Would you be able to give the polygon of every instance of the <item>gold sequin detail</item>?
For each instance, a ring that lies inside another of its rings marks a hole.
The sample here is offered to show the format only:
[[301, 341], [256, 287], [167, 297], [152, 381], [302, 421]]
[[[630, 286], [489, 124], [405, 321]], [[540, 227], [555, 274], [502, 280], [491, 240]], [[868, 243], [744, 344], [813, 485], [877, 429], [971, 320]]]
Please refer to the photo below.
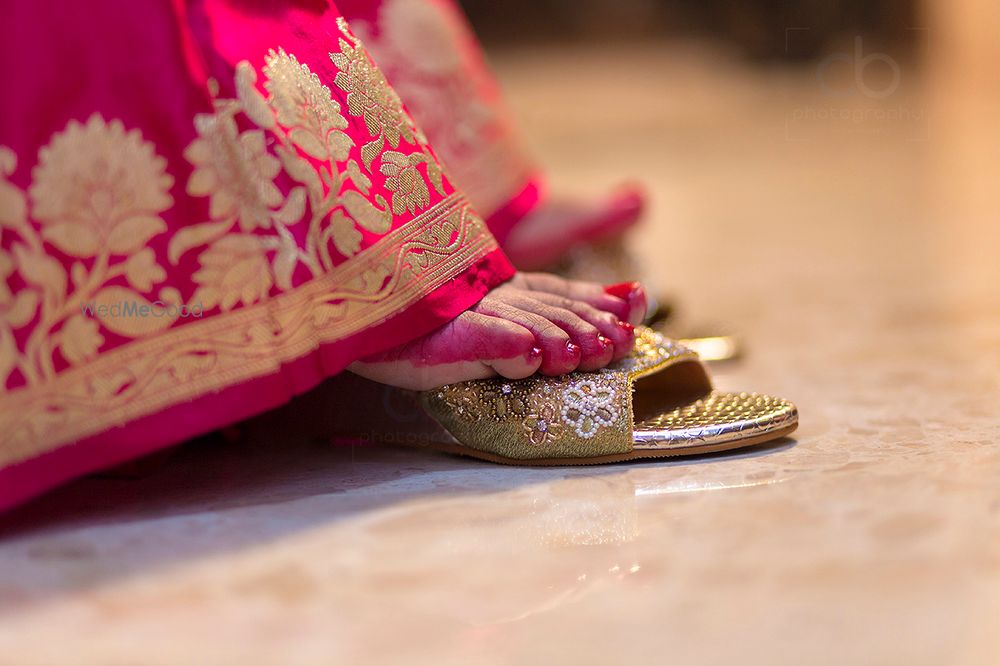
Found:
[[568, 433], [588, 439], [597, 434], [602, 427], [612, 427], [618, 424], [627, 405], [616, 382], [609, 377], [596, 374], [576, 374], [553, 378], [534, 378], [513, 382], [501, 379], [485, 380], [445, 386], [435, 393], [436, 401], [448, 406], [458, 420], [471, 425], [486, 421], [496, 424], [520, 425], [518, 429], [534, 446], [541, 446]]
[[673, 363], [682, 358], [697, 359], [697, 355], [689, 349], [658, 332], [644, 326], [636, 329], [635, 347], [631, 355], [612, 365], [600, 371], [602, 373], [627, 372], [633, 380], [645, 376], [669, 363]]
[[731, 440], [738, 434], [741, 438], [754, 434], [763, 434], [788, 427], [797, 421], [797, 411], [794, 405], [786, 400], [756, 393], [739, 393], [713, 392], [706, 397], [687, 405], [634, 424], [635, 448], [657, 448], [699, 445]]

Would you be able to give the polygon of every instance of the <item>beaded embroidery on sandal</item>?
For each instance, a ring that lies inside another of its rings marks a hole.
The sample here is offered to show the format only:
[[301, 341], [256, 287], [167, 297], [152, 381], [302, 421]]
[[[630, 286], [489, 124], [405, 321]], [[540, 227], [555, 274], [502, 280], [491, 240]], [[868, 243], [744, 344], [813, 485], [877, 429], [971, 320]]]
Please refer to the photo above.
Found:
[[786, 436], [798, 427], [797, 407], [785, 400], [755, 393], [733, 393], [714, 391], [704, 365], [694, 352], [646, 327], [636, 328], [636, 346], [630, 356], [600, 371], [573, 373], [559, 377], [536, 376], [518, 381], [493, 379], [464, 382], [421, 393], [419, 399], [426, 412], [443, 428], [442, 441], [420, 444], [427, 448], [479, 458], [494, 462], [521, 465], [580, 465], [708, 453], [750, 446]]

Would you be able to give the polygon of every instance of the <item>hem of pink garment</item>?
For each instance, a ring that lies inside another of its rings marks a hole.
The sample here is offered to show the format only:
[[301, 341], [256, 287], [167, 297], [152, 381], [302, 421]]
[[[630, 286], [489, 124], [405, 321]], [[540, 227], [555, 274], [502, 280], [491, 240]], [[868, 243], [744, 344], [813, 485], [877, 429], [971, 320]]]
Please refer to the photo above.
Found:
[[530, 179], [520, 192], [491, 214], [486, 220], [488, 226], [491, 232], [501, 245], [505, 244], [506, 239], [515, 226], [542, 202], [545, 197], [545, 188], [543, 179], [538, 175]]
[[403, 312], [350, 338], [320, 347], [303, 357], [282, 365], [278, 371], [166, 409], [88, 438], [59, 448], [0, 470], [0, 513], [72, 479], [140, 457], [275, 408], [318, 385], [323, 380], [340, 372], [355, 359], [383, 351], [433, 331], [479, 301], [489, 290], [513, 276], [514, 269], [500, 250], [496, 250]]

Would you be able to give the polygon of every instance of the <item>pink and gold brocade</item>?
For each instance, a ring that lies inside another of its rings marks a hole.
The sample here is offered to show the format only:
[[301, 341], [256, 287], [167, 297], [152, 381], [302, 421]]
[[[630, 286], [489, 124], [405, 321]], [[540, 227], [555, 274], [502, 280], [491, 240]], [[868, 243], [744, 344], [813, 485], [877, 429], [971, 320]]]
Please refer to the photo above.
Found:
[[514, 273], [491, 233], [444, 173], [430, 144], [332, 2], [308, 0], [165, 0], [153, 2], [55, 0], [47, 3], [15, 2], [0, 33], [5, 99], [0, 116], [0, 510], [87, 471], [115, 464], [277, 406], [358, 359], [413, 339], [446, 323]]
[[457, 185], [484, 216], [494, 236], [502, 243], [512, 228], [536, 206], [542, 197], [542, 179], [537, 166], [530, 158], [505, 108], [499, 86], [487, 63], [481, 47], [461, 9], [454, 0], [340, 0], [338, 6], [379, 63], [388, 78], [431, 141]]

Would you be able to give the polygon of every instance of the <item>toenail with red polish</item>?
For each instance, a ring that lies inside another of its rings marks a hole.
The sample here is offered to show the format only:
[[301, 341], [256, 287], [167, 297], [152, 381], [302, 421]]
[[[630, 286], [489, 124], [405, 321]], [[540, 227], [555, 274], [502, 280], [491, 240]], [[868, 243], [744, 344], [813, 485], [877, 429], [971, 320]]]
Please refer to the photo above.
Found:
[[538, 347], [533, 347], [526, 355], [528, 362], [534, 362], [541, 358], [543, 354], [543, 350]]
[[576, 357], [580, 356], [581, 352], [580, 347], [571, 341], [567, 342], [565, 347], [567, 352], [570, 356]]
[[597, 339], [600, 345], [606, 349], [607, 348], [613, 345], [612, 340], [602, 335], [598, 335]]
[[641, 193], [637, 191], [632, 190], [619, 193], [613, 200], [613, 206], [619, 210], [630, 210], [641, 206], [643, 198]]
[[606, 285], [604, 288], [605, 293], [626, 300], [630, 300], [634, 293], [642, 288], [639, 282], [624, 282], [611, 285]]
[[634, 326], [627, 322], [623, 321], [618, 321], [618, 326], [626, 331], [629, 335], [634, 335]]

